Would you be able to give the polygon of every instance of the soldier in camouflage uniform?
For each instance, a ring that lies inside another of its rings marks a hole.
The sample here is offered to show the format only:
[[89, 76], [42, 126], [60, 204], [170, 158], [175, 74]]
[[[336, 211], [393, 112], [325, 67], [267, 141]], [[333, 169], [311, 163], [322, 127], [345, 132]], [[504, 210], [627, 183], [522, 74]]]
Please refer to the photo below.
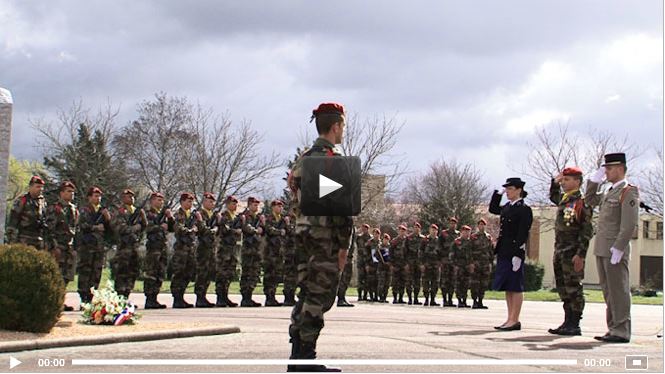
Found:
[[197, 234], [201, 223], [203, 219], [201, 213], [192, 209], [194, 198], [193, 194], [185, 192], [180, 197], [180, 207], [174, 216], [175, 224], [175, 237], [174, 250], [171, 262], [172, 275], [171, 286], [171, 291], [173, 298], [173, 308], [190, 308], [194, 306], [184, 300], [184, 294], [188, 285], [194, 278], [194, 270], [196, 265], [195, 254]]
[[451, 247], [450, 258], [455, 270], [456, 278], [456, 294], [458, 301], [458, 308], [467, 308], [469, 307], [466, 302], [469, 285], [469, 279], [474, 270], [474, 265], [472, 259], [472, 246], [473, 244], [470, 238], [471, 232], [471, 227], [467, 225], [463, 225], [459, 239], [455, 239]]
[[388, 233], [383, 233], [382, 241], [375, 255], [378, 257], [377, 278], [377, 285], [378, 301], [382, 303], [387, 303], [388, 291], [391, 284], [392, 267], [390, 250], [391, 248], [391, 243], [392, 239]]
[[407, 236], [406, 243], [406, 260], [409, 271], [406, 281], [406, 287], [408, 298], [408, 304], [422, 305], [418, 298], [421, 286], [421, 279], [422, 275], [418, 261], [418, 256], [425, 237], [425, 236], [421, 234], [421, 224], [415, 221], [414, 225], [413, 232]]
[[[300, 289], [297, 302], [292, 312], [289, 330], [292, 346], [291, 359], [316, 359], [316, 345], [320, 332], [324, 325], [324, 314], [334, 305], [340, 274], [344, 267], [352, 238], [353, 221], [351, 217], [333, 216], [303, 216], [298, 209], [296, 227], [296, 253], [298, 261], [298, 285]], [[293, 194], [293, 202], [297, 208], [299, 200], [303, 158], [311, 156], [330, 156], [341, 155], [334, 145], [341, 144], [345, 126], [345, 115], [342, 105], [331, 103], [324, 103], [313, 111], [312, 120], [316, 121], [318, 136], [311, 148], [303, 153], [296, 162], [288, 178], [288, 184]], [[289, 365], [288, 371], [342, 371], [320, 365]]]
[[283, 279], [284, 285], [283, 289], [284, 297], [284, 306], [293, 306], [296, 304], [295, 295], [298, 274], [297, 273], [296, 251], [295, 244], [295, 217], [291, 211], [289, 218], [288, 224], [286, 227], [286, 237], [283, 248], [283, 257], [284, 261], [283, 270]]
[[289, 224], [289, 216], [282, 217], [283, 203], [280, 199], [271, 201], [271, 214], [266, 218], [265, 223], [266, 244], [264, 248], [263, 261], [264, 276], [263, 277], [263, 284], [264, 294], [266, 298], [265, 307], [281, 306], [282, 304], [277, 301], [275, 295], [277, 287], [281, 279], [283, 262], [282, 253], [282, 248], [286, 235], [286, 229]]
[[372, 237], [365, 243], [365, 251], [367, 254], [367, 262], [365, 268], [367, 275], [366, 283], [367, 291], [369, 294], [369, 300], [373, 302], [378, 301], [378, 279], [379, 253], [381, 245], [381, 232], [379, 228], [373, 228]]
[[46, 226], [46, 221], [45, 217], [46, 209], [46, 201], [42, 194], [44, 182], [39, 176], [34, 176], [30, 179], [29, 186], [29, 191], [14, 201], [13, 207], [10, 212], [6, 228], [7, 244], [20, 243], [32, 246], [39, 250], [44, 250], [44, 238]]
[[[553, 261], [556, 284], [559, 295], [562, 301], [565, 314], [565, 319], [560, 327], [553, 329], [549, 329], [549, 333], [561, 335], [581, 335], [581, 330], [579, 324], [585, 304], [582, 282], [584, 275], [584, 263], [590, 239], [593, 235], [592, 216], [592, 208], [585, 201], [580, 191], [580, 187], [582, 183], [582, 170], [575, 167], [570, 167], [565, 169], [551, 182], [550, 193], [550, 200], [558, 206], [555, 224], [555, 251]], [[563, 196], [560, 192], [563, 187]]]
[[366, 223], [361, 226], [361, 233], [355, 238], [356, 242], [356, 260], [357, 282], [357, 287], [359, 295], [358, 300], [363, 301], [367, 301], [368, 299], [367, 275], [366, 266], [369, 262], [369, 254], [366, 249], [366, 243], [371, 239], [371, 235], [369, 233], [370, 226]]
[[215, 210], [216, 200], [215, 195], [209, 192], [204, 192], [202, 206], [199, 211], [203, 219], [198, 224], [198, 245], [196, 249], [196, 261], [195, 292], [197, 297], [195, 305], [198, 308], [210, 308], [216, 305], [208, 301], [206, 297], [207, 291], [215, 269], [215, 253], [218, 243], [218, 226], [220, 219], [219, 213]]
[[134, 206], [134, 191], [127, 189], [122, 192], [122, 205], [117, 211], [113, 219], [113, 225], [115, 232], [119, 235], [119, 240], [116, 253], [111, 262], [112, 275], [115, 282], [115, 288], [118, 294], [128, 297], [133, 289], [139, 274], [139, 258], [138, 249], [142, 234], [147, 225], [147, 219], [145, 213], [142, 208], [138, 208]]
[[259, 208], [260, 200], [253, 197], [248, 197], [248, 209], [241, 215], [243, 235], [243, 243], [241, 255], [241, 271], [240, 287], [242, 298], [240, 307], [258, 307], [262, 305], [252, 299], [252, 295], [258, 282], [261, 268], [261, 252], [260, 248], [261, 242], [261, 238], [264, 232], [265, 219], [263, 215], [259, 213]]
[[144, 265], [144, 293], [146, 297], [145, 309], [162, 309], [167, 306], [156, 301], [161, 287], [165, 276], [167, 264], [167, 233], [174, 231], [175, 221], [170, 209], [164, 207], [164, 196], [159, 192], [152, 192], [150, 199], [150, 207], [146, 213], [147, 226], [146, 229], [147, 238], [146, 245], [146, 253]]
[[474, 271], [471, 275], [469, 283], [471, 290], [471, 294], [473, 301], [472, 309], [488, 309], [483, 303], [484, 295], [489, 286], [492, 264], [494, 256], [494, 248], [492, 242], [492, 238], [489, 233], [485, 232], [487, 221], [482, 217], [477, 224], [477, 231], [470, 236], [473, 243], [472, 248], [472, 258], [474, 266]]
[[101, 206], [102, 191], [97, 187], [91, 187], [87, 192], [88, 204], [81, 208], [79, 218], [80, 240], [77, 239], [79, 260], [78, 265], [78, 292], [81, 298], [81, 302], [90, 302], [92, 298], [91, 287], [98, 288], [105, 260], [105, 233], [111, 232], [111, 218], [110, 214], [106, 208]]
[[450, 259], [450, 250], [455, 239], [459, 237], [460, 233], [456, 228], [458, 221], [456, 217], [450, 217], [448, 221], [449, 224], [448, 229], [441, 230], [440, 235], [440, 239], [441, 263], [442, 265], [440, 277], [440, 287], [442, 291], [443, 303], [441, 304], [445, 307], [456, 307], [452, 300], [455, 286], [455, 273], [454, 266]]
[[216, 259], [216, 272], [215, 285], [217, 298], [215, 306], [220, 307], [236, 307], [239, 305], [228, 298], [229, 285], [236, 275], [238, 259], [238, 242], [241, 238], [242, 232], [242, 221], [236, 214], [238, 199], [233, 195], [225, 197], [226, 208], [221, 216], [219, 228], [220, 242], [217, 252]]
[[[74, 239], [76, 234], [78, 223], [79, 213], [76, 207], [72, 202], [76, 188], [72, 182], [68, 181], [63, 181], [60, 186], [59, 200], [56, 203], [47, 207], [46, 218], [47, 225], [49, 229], [48, 242], [48, 249], [56, 260], [61, 271], [66, 288], [67, 284], [75, 279], [76, 268], [76, 262], [77, 258], [74, 246]], [[73, 311], [73, 307], [64, 304], [64, 311]]]
[[353, 237], [352, 243], [348, 251], [348, 255], [347, 257], [345, 266], [340, 278], [337, 295], [337, 307], [352, 307], [356, 306], [347, 301], [345, 297], [352, 278], [353, 268], [353, 263], [354, 253], [358, 252], [355, 232], [355, 227], [353, 233], [354, 239]]
[[391, 243], [390, 256], [391, 254], [391, 282], [393, 297], [393, 304], [407, 304], [403, 299], [407, 279], [410, 278], [410, 269], [407, 262], [407, 249], [406, 245], [407, 239], [407, 227], [404, 225], [398, 225], [398, 235]]
[[439, 285], [441, 261], [440, 248], [438, 233], [439, 227], [435, 224], [431, 224], [429, 230], [429, 235], [423, 239], [423, 243], [420, 249], [418, 257], [418, 263], [422, 274], [423, 284], [423, 290], [425, 297], [424, 306], [440, 306], [436, 301], [436, 295], [438, 291]]

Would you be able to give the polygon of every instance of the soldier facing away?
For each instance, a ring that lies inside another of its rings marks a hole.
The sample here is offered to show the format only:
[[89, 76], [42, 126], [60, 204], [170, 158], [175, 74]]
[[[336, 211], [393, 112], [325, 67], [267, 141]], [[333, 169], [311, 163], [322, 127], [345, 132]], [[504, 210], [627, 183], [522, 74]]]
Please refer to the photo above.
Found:
[[7, 243], [11, 244], [16, 243], [21, 243], [32, 246], [39, 250], [45, 249], [44, 246], [45, 225], [46, 201], [42, 194], [44, 182], [39, 176], [33, 176], [30, 180], [27, 193], [16, 199], [10, 212], [6, 229]]

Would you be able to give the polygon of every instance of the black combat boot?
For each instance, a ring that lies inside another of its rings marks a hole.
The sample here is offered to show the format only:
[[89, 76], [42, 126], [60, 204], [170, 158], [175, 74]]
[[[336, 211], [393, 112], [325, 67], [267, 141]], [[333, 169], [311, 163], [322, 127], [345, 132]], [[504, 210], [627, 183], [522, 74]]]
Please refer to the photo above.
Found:
[[[299, 336], [291, 336], [289, 342], [290, 340], [291, 346], [292, 344], [291, 354], [289, 358], [291, 360], [295, 360], [300, 359], [300, 340]], [[294, 372], [299, 371], [295, 369], [297, 369], [297, 365], [288, 365], [287, 368], [287, 372]]]
[[379, 301], [377, 299], [377, 297], [376, 292], [372, 291], [369, 291], [370, 295], [370, 300], [368, 301], [373, 302]]
[[474, 297], [473, 299], [473, 303], [471, 307], [473, 309], [479, 309], [478, 299]]
[[444, 301], [443, 306], [446, 307], [453, 307], [457, 306], [453, 303], [452, 299], [453, 295], [450, 293], [444, 295]]
[[338, 296], [337, 307], [353, 307], [356, 306], [352, 304], [347, 301], [343, 295], [339, 295], [341, 296]]
[[228, 305], [226, 301], [227, 299], [226, 295], [223, 294], [223, 292], [221, 292], [217, 294], [217, 296], [215, 306], [225, 308], [223, 307], [228, 307]]
[[429, 306], [429, 294], [427, 293], [425, 293], [425, 297], [424, 306]]
[[223, 294], [226, 300], [226, 304], [230, 307], [238, 307], [238, 303], [236, 303], [229, 299], [228, 294], [228, 287], [224, 290]]
[[[287, 369], [287, 371], [296, 372], [341, 372], [341, 368], [329, 367], [324, 365], [310, 364], [305, 365], [290, 365]], [[316, 347], [315, 343], [305, 342], [301, 341], [298, 350], [297, 348], [298, 359], [303, 360], [312, 360], [316, 359]]]
[[436, 291], [435, 291], [431, 293], [431, 296], [429, 305], [432, 306], [438, 306], [441, 304], [436, 303]]
[[398, 302], [396, 303], [401, 304], [406, 304], [406, 303], [403, 299], [404, 293], [402, 292], [400, 292], [398, 296]]
[[267, 295], [266, 296], [266, 300], [264, 305], [267, 307], [278, 307], [283, 305], [277, 301], [275, 295], [274, 291], [269, 291]]
[[571, 336], [577, 336], [581, 335], [581, 329], [579, 324], [582, 317], [582, 314], [578, 312], [575, 312], [571, 310], [570, 313], [568, 324], [559, 330], [558, 335]]
[[200, 308], [211, 308], [215, 306], [216, 305], [208, 301], [205, 294], [203, 293], [198, 293], [197, 295], [196, 293], [197, 299], [195, 305], [195, 307]]
[[483, 304], [483, 297], [479, 297], [478, 300], [479, 308], [482, 309], [488, 309], [488, 307]]
[[184, 294], [173, 294], [174, 301], [173, 302], [173, 306], [171, 306], [175, 309], [186, 308], [192, 308], [193, 306], [192, 304], [188, 303], [184, 300]]
[[412, 293], [413, 292], [409, 291], [407, 293], [408, 300], [407, 304], [409, 305], [413, 305]]
[[392, 304], [397, 304], [398, 302], [397, 294], [396, 291], [393, 291], [393, 299]]
[[144, 309], [165, 309], [167, 305], [161, 304], [157, 301], [157, 296], [156, 294], [152, 294], [150, 295], [146, 295], [146, 300], [145, 304]]
[[241, 292], [242, 296], [242, 299], [240, 305], [242, 307], [257, 307], [261, 305], [260, 303], [255, 302], [252, 298], [252, 292], [243, 291], [245, 292]]
[[419, 288], [416, 288], [414, 292], [414, 305], [421, 305], [423, 304], [419, 301], [418, 297], [420, 290]]
[[284, 301], [283, 305], [286, 306], [294, 306], [296, 303], [295, 296], [295, 292], [293, 291], [285, 291], [284, 294]]
[[549, 334], [554, 334], [559, 335], [562, 329], [563, 329], [568, 326], [571, 316], [571, 312], [565, 305], [564, 307], [564, 311], [565, 315], [564, 320], [560, 326], [556, 328], [552, 329], [548, 329]]

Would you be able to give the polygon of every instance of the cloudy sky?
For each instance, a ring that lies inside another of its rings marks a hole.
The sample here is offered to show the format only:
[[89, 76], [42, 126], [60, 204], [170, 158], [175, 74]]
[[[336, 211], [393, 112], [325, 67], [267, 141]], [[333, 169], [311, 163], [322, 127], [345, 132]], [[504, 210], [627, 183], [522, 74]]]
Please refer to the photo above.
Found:
[[494, 186], [513, 174], [508, 164], [522, 162], [535, 127], [568, 120], [573, 130], [584, 134], [589, 127], [602, 128], [662, 150], [663, 88], [663, 0], [621, 1], [475, 1], [336, 1], [64, 1], [0, 1], [0, 85], [12, 91], [15, 103], [12, 152], [17, 158], [41, 159], [38, 149], [31, 147], [34, 131], [28, 127], [28, 118], [52, 117], [58, 107], [66, 107], [79, 98], [92, 108], [109, 101], [121, 107], [121, 124], [134, 118], [137, 103], [160, 91], [192, 99], [231, 115], [234, 120], [248, 119], [267, 136], [262, 148], [290, 155], [308, 121], [312, 108], [322, 101], [338, 101], [361, 116], [394, 115], [406, 124], [395, 153], [405, 157], [413, 171], [423, 170], [428, 163], [443, 157], [473, 163], [484, 172], [488, 184]]

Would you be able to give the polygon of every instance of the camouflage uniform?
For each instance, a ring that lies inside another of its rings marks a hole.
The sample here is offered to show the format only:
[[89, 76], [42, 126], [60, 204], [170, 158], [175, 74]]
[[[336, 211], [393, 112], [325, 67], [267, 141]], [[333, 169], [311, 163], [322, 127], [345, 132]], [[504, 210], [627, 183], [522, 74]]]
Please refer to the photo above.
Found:
[[276, 301], [275, 293], [278, 285], [282, 279], [283, 269], [282, 247], [285, 240], [286, 233], [287, 219], [281, 215], [276, 215], [272, 213], [265, 219], [265, 224], [266, 244], [264, 248], [263, 261], [263, 288], [266, 299], [266, 306], [280, 306], [281, 304]]
[[[367, 259], [366, 268], [367, 272], [366, 285], [369, 295], [371, 301], [378, 301], [378, 272], [379, 262], [374, 261], [373, 257], [378, 256], [379, 251], [381, 244], [381, 240], [379, 239], [370, 238], [365, 245], [365, 252], [367, 255]], [[371, 251], [375, 251], [377, 255], [373, 256]]]
[[391, 243], [391, 247], [390, 252], [392, 269], [391, 270], [391, 275], [392, 277], [391, 282], [393, 297], [393, 304], [404, 304], [403, 297], [405, 289], [405, 285], [408, 278], [410, 278], [410, 269], [407, 268], [407, 249], [406, 245], [407, 237], [403, 237], [397, 236]]
[[[296, 208], [296, 249], [299, 293], [297, 302], [292, 311], [289, 330], [292, 346], [291, 358], [312, 359], [316, 357], [315, 347], [321, 330], [324, 325], [324, 314], [331, 309], [336, 297], [340, 275], [339, 262], [339, 250], [350, 247], [353, 223], [352, 217], [332, 216], [303, 216]], [[320, 136], [315, 141], [312, 147], [297, 159], [289, 177], [289, 186], [295, 194], [293, 201], [297, 208], [303, 157], [311, 156], [327, 156], [340, 155], [333, 144]]]
[[144, 220], [145, 214], [141, 208], [137, 208], [133, 206], [124, 206], [118, 209], [113, 220], [113, 227], [119, 238], [117, 250], [111, 262], [112, 276], [115, 282], [115, 288], [118, 294], [128, 297], [133, 289], [139, 274], [139, 258], [138, 249], [142, 234], [147, 224]]
[[458, 308], [467, 307], [466, 300], [469, 287], [469, 279], [470, 275], [469, 266], [472, 262], [472, 243], [471, 239], [467, 239], [460, 237], [455, 240], [451, 246], [451, 251], [450, 258], [455, 268], [456, 278], [456, 287], [455, 291], [458, 301]]
[[441, 262], [440, 245], [438, 237], [432, 237], [428, 235], [424, 240], [418, 256], [418, 263], [419, 267], [424, 266], [423, 277], [423, 292], [425, 296], [425, 301], [424, 305], [430, 305], [434, 306], [438, 305], [435, 301], [439, 286], [440, 272]]
[[197, 223], [198, 231], [198, 244], [196, 250], [196, 271], [194, 291], [197, 296], [196, 307], [210, 307], [215, 305], [207, 302], [206, 295], [215, 270], [215, 252], [218, 244], [217, 237], [218, 225], [216, 213], [202, 208], [200, 210], [203, 220]]
[[75, 205], [69, 202], [59, 199], [56, 203], [47, 207], [46, 216], [47, 225], [49, 229], [48, 242], [48, 248], [56, 260], [59, 266], [66, 286], [70, 282], [75, 279], [77, 255], [74, 245], [74, 239], [76, 235], [79, 217], [79, 213]]
[[474, 272], [470, 275], [469, 285], [471, 289], [471, 295], [474, 300], [474, 308], [479, 308], [486, 309], [482, 302], [486, 291], [489, 287], [492, 264], [494, 256], [494, 250], [490, 234], [480, 230], [472, 234], [471, 238], [472, 242], [472, 261], [474, 265]]
[[356, 237], [356, 260], [357, 282], [357, 287], [359, 294], [359, 300], [367, 300], [368, 293], [367, 280], [367, 274], [365, 266], [369, 264], [371, 261], [368, 256], [368, 253], [366, 249], [366, 243], [371, 239], [371, 235], [368, 233], [362, 233]]
[[350, 248], [349, 248], [346, 262], [340, 278], [337, 295], [338, 301], [336, 306], [353, 307], [354, 305], [347, 302], [345, 298], [347, 290], [351, 282], [353, 271], [353, 264], [354, 252], [356, 252], [356, 243], [353, 239]]
[[[379, 300], [380, 302], [387, 303], [387, 297], [389, 288], [391, 284], [391, 269], [392, 265], [390, 261], [390, 245], [386, 246], [379, 244], [378, 249], [377, 256], [383, 256], [385, 261], [381, 262], [379, 259], [377, 270], [377, 289]], [[387, 258], [384, 254], [388, 254]]]
[[236, 274], [238, 259], [238, 242], [241, 238], [241, 234], [234, 231], [241, 229], [242, 222], [239, 216], [227, 209], [222, 214], [221, 218], [219, 235], [221, 236], [216, 257], [216, 271], [215, 286], [217, 298], [216, 305], [221, 307], [230, 306], [237, 306], [237, 304], [228, 299], [228, 292], [231, 281], [236, 278]]
[[174, 298], [174, 307], [181, 307], [175, 305], [184, 305], [184, 307], [190, 307], [193, 305], [184, 302], [184, 294], [189, 283], [193, 280], [196, 263], [195, 257], [196, 239], [196, 230], [193, 228], [197, 226], [195, 211], [187, 213], [182, 207], [174, 214], [175, 226], [175, 239], [173, 255], [171, 261], [172, 277], [170, 290]]
[[[144, 264], [144, 293], [147, 299], [146, 304], [153, 301], [153, 306], [157, 304], [157, 296], [160, 291], [166, 273], [167, 261], [167, 233], [174, 231], [175, 222], [173, 218], [168, 219], [165, 215], [165, 208], [158, 210], [151, 207], [146, 213], [147, 223], [146, 232], [147, 236], [146, 247], [146, 252]], [[168, 226], [166, 230], [162, 226], [165, 222]]]
[[286, 227], [286, 238], [283, 247], [283, 257], [284, 261], [283, 270], [283, 278], [284, 286], [283, 291], [285, 299], [283, 304], [286, 306], [295, 306], [295, 294], [298, 274], [297, 273], [296, 253], [295, 242], [295, 219], [291, 217], [291, 219]]
[[248, 210], [241, 215], [243, 235], [243, 243], [241, 255], [241, 270], [240, 289], [244, 299], [251, 300], [252, 294], [258, 282], [261, 269], [261, 252], [260, 248], [261, 242], [261, 236], [258, 232], [259, 227], [264, 229], [264, 216], [258, 212], [253, 214]]
[[421, 280], [422, 276], [419, 264], [418, 257], [420, 251], [425, 239], [425, 235], [412, 233], [406, 238], [406, 260], [409, 270], [406, 282], [406, 287], [409, 305], [413, 304], [420, 305], [418, 297], [421, 287]]
[[453, 306], [452, 297], [455, 286], [455, 272], [454, 265], [450, 259], [450, 250], [455, 239], [459, 237], [460, 233], [457, 229], [447, 229], [442, 231], [439, 237], [440, 243], [440, 248], [441, 262], [442, 266], [440, 276], [440, 287], [442, 291], [442, 296], [444, 300], [443, 306]]
[[6, 228], [6, 233], [8, 244], [20, 243], [32, 246], [39, 250], [44, 250], [44, 238], [46, 222], [45, 216], [46, 212], [46, 201], [41, 193], [38, 197], [34, 198], [28, 193], [27, 193], [15, 200], [9, 215], [9, 219]]
[[[98, 288], [102, 272], [105, 262], [105, 232], [111, 232], [110, 222], [107, 222], [102, 213], [103, 208], [100, 206], [96, 208], [88, 204], [81, 209], [79, 217], [80, 240], [77, 239], [79, 260], [78, 265], [78, 291], [82, 302], [90, 302], [92, 298], [90, 287]], [[92, 227], [99, 224], [104, 224], [104, 231], [96, 231]]]
[[583, 259], [585, 259], [590, 240], [593, 235], [592, 216], [593, 212], [591, 207], [585, 202], [579, 190], [566, 194], [562, 196], [559, 184], [552, 180], [550, 191], [550, 200], [557, 205], [557, 214], [555, 222], [555, 250], [553, 263], [557, 290], [562, 301], [567, 323], [562, 324], [557, 331], [570, 330], [577, 330], [565, 335], [579, 335], [579, 320], [581, 319], [585, 303], [582, 282], [584, 275], [584, 268], [579, 272], [574, 271], [573, 258], [576, 254]]

